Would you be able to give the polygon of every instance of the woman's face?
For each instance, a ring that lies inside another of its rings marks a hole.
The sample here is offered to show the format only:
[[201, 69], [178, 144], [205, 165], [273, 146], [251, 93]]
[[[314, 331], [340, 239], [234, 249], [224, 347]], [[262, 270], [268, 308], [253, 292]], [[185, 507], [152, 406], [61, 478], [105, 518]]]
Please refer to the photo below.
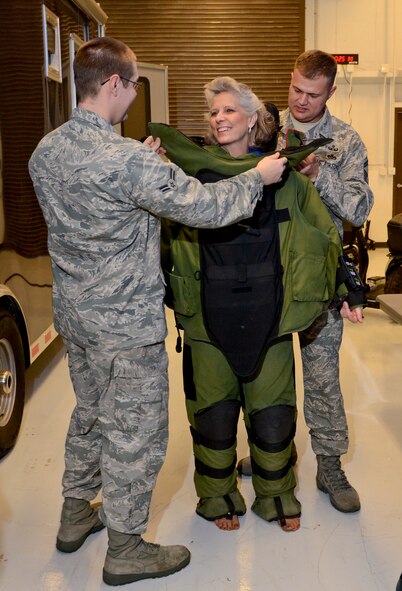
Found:
[[249, 128], [253, 126], [256, 119], [256, 115], [249, 117], [243, 108], [240, 106], [236, 95], [229, 92], [221, 92], [214, 97], [211, 105], [210, 114], [210, 126], [213, 134], [218, 143], [233, 156], [240, 156], [248, 152]]

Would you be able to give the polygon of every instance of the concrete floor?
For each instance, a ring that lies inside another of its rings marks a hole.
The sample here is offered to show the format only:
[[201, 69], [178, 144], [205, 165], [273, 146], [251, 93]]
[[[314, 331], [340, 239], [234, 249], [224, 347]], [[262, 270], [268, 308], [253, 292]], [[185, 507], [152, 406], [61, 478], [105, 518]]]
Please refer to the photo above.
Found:
[[[190, 436], [184, 406], [179, 355], [174, 351], [176, 333], [171, 329], [167, 342], [170, 359], [170, 439], [166, 462], [160, 474], [153, 498], [147, 540], [163, 543], [184, 543], [192, 550], [192, 561], [185, 570], [166, 578], [133, 583], [122, 588], [149, 591], [394, 591], [402, 568], [401, 542], [402, 518], [401, 498], [402, 480], [401, 460], [402, 454], [402, 328], [380, 310], [366, 309], [364, 325], [346, 325], [341, 357], [341, 378], [350, 429], [350, 449], [343, 463], [350, 480], [360, 493], [362, 508], [358, 514], [344, 515], [332, 508], [327, 496], [317, 490], [315, 484], [315, 462], [303, 416], [299, 353], [296, 353], [299, 417], [296, 441], [299, 455], [297, 495], [303, 506], [302, 527], [297, 533], [285, 533], [275, 524], [267, 524], [249, 511], [241, 520], [241, 529], [236, 532], [223, 532], [195, 515], [196, 498], [192, 482], [193, 465]], [[60, 482], [63, 468], [64, 439], [74, 400], [62, 344], [57, 340], [27, 373], [27, 398], [21, 432], [15, 448], [0, 463], [0, 591], [96, 591], [108, 589], [101, 577], [107, 542], [105, 530], [91, 536], [79, 551], [70, 555], [61, 554], [54, 548], [61, 504]], [[369, 275], [384, 274], [386, 259], [384, 250], [370, 251]], [[248, 454], [244, 426], [239, 423], [238, 457]], [[241, 482], [241, 489], [249, 508], [254, 498], [250, 479]], [[168, 311], [169, 326], [173, 317]]]

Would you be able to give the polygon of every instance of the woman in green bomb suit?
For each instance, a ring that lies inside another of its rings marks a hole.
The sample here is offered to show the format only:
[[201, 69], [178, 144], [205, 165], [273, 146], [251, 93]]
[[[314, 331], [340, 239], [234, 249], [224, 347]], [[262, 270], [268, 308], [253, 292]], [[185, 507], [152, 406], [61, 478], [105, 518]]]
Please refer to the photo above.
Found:
[[[239, 529], [239, 517], [245, 514], [246, 506], [237, 484], [236, 457], [236, 439], [239, 414], [243, 411], [252, 461], [252, 481], [256, 496], [251, 509], [266, 521], [278, 521], [284, 531], [296, 531], [300, 526], [301, 506], [294, 494], [296, 483], [291, 456], [296, 424], [296, 405], [292, 332], [308, 326], [328, 299], [332, 297], [333, 283], [340, 247], [338, 233], [311, 182], [295, 171], [287, 171], [279, 183], [265, 188], [263, 197], [251, 218], [222, 230], [199, 230], [166, 221], [162, 227], [162, 262], [167, 282], [167, 302], [174, 310], [178, 325], [184, 329], [183, 381], [195, 459], [194, 481], [198, 498], [196, 513], [224, 530]], [[222, 166], [225, 159], [237, 162], [258, 158], [274, 130], [274, 121], [261, 102], [249, 87], [229, 77], [219, 77], [204, 86], [209, 109], [210, 141], [207, 158], [200, 152], [195, 175], [204, 182], [215, 182], [224, 176], [209, 168], [212, 153]], [[174, 160], [179, 155], [171, 141], [166, 154]], [[188, 165], [190, 151], [188, 142], [183, 154]]]

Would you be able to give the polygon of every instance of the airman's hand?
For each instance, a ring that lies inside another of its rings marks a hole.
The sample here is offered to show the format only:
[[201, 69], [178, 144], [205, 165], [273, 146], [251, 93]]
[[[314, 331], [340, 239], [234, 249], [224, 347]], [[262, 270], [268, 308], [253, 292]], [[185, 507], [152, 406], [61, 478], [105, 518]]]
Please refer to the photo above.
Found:
[[287, 163], [287, 157], [280, 157], [279, 151], [274, 154], [266, 157], [259, 161], [256, 167], [259, 172], [260, 173], [264, 183], [264, 185], [268, 185], [280, 182]]
[[318, 175], [319, 169], [319, 160], [315, 154], [310, 154], [295, 167], [297, 171], [306, 176], [314, 183]]
[[349, 307], [348, 303], [344, 302], [340, 311], [342, 318], [347, 319], [351, 322], [354, 323], [362, 323], [364, 318], [363, 313], [363, 309], [362, 307], [354, 308], [352, 311]]
[[166, 154], [166, 150], [161, 146], [161, 141], [159, 137], [155, 139], [154, 140], [153, 136], [148, 136], [144, 141], [143, 143], [150, 148], [155, 152], [161, 155], [165, 155]]

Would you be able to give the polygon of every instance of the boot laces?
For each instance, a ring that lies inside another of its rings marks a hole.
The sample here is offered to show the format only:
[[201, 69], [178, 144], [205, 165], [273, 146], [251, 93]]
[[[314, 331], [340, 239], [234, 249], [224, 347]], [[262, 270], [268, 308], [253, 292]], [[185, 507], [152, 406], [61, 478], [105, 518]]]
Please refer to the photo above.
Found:
[[160, 549], [160, 545], [158, 544], [153, 543], [145, 541], [146, 540], [141, 539], [138, 550], [140, 554], [144, 556], [155, 555], [159, 553]]
[[341, 467], [339, 458], [328, 457], [324, 459], [323, 466], [323, 471], [327, 482], [331, 489], [338, 491], [345, 490], [349, 490], [352, 488], [342, 468]]

